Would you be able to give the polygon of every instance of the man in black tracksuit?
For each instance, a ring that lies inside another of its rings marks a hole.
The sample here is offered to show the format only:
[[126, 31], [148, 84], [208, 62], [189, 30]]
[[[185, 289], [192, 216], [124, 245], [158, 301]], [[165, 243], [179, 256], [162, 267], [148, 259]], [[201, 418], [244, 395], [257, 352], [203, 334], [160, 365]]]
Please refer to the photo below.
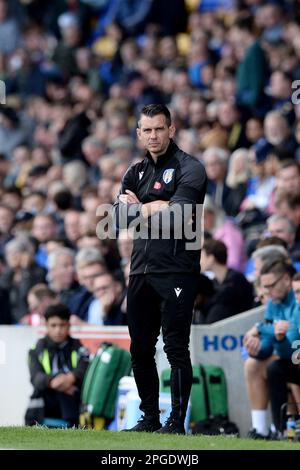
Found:
[[[200, 266], [200, 245], [199, 240], [201, 229], [197, 224], [205, 195], [207, 180], [204, 167], [197, 159], [181, 151], [173, 141], [175, 129], [171, 122], [169, 110], [164, 105], [148, 105], [142, 109], [137, 134], [140, 141], [148, 151], [144, 160], [130, 167], [124, 176], [119, 197], [114, 207], [116, 226], [120, 229], [135, 226], [135, 233], [127, 300], [128, 325], [131, 338], [131, 350], [133, 371], [141, 401], [140, 409], [144, 412], [144, 416], [132, 430], [184, 434], [184, 422], [192, 381], [192, 372], [189, 348], [190, 328]], [[172, 414], [162, 428], [159, 419], [159, 381], [155, 361], [155, 347], [160, 330], [162, 326], [164, 349], [171, 366], [171, 380]], [[192, 238], [184, 233], [180, 236], [180, 228], [188, 229], [196, 226], [198, 233]], [[179, 217], [169, 219], [170, 223], [164, 224], [163, 216], [169, 214], [174, 208], [179, 211]], [[187, 240], [199, 241], [188, 248]]]

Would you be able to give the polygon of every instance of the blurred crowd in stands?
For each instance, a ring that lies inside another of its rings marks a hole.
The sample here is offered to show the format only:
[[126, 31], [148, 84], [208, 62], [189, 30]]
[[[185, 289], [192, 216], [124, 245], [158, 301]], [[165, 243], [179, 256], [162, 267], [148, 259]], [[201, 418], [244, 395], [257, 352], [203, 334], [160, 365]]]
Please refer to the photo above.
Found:
[[98, 237], [96, 227], [101, 218], [95, 213], [100, 205], [113, 203], [117, 197], [122, 176], [130, 165], [143, 157], [144, 153], [135, 138], [137, 116], [144, 104], [165, 103], [170, 109], [177, 129], [176, 141], [180, 148], [203, 161], [209, 178], [208, 193], [205, 203], [205, 240], [202, 259], [202, 274], [195, 308], [194, 323], [212, 323], [266, 302], [268, 294], [260, 282], [260, 270], [266, 261], [283, 259], [300, 271], [300, 84], [300, 65], [300, 6], [298, 0], [201, 0], [51, 0], [0, 0], [0, 78], [6, 87], [6, 104], [0, 105], [0, 324], [40, 325], [45, 310], [52, 302], [62, 302], [72, 311], [72, 324], [126, 325], [126, 291], [133, 234], [123, 230], [117, 240]]

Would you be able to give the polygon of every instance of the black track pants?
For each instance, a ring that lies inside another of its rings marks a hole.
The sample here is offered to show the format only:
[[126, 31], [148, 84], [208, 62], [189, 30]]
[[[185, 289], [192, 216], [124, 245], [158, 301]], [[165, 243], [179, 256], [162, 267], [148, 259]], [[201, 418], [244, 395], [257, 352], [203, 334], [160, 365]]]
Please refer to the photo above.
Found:
[[189, 349], [189, 341], [194, 301], [196, 296], [198, 277], [194, 275], [180, 274], [147, 274], [143, 275], [134, 275], [130, 277], [127, 300], [128, 325], [131, 338], [131, 351], [133, 371], [141, 402], [140, 409], [148, 416], [159, 417], [159, 380], [155, 360], [155, 347], [161, 327], [166, 355], [171, 366], [172, 417], [184, 421], [192, 383], [192, 370]]
[[267, 374], [269, 393], [271, 403], [272, 415], [274, 424], [277, 430], [283, 431], [282, 427], [281, 410], [282, 405], [287, 402], [288, 394], [287, 384], [291, 383], [300, 385], [300, 371], [299, 366], [294, 364], [289, 360], [280, 359], [272, 362], [267, 366]]

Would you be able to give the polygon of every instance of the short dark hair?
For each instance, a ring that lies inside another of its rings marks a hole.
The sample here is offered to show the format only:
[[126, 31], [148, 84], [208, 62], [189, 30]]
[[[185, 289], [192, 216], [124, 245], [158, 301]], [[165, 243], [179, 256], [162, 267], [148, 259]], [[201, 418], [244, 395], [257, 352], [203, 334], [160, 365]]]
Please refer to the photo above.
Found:
[[300, 272], [297, 272], [293, 277], [293, 279], [291, 280], [296, 281], [300, 281]]
[[213, 255], [218, 263], [223, 264], [221, 265], [226, 265], [227, 261], [227, 248], [225, 244], [221, 241], [213, 239], [209, 239], [204, 242], [203, 250], [205, 251], [207, 255]]
[[253, 16], [249, 14], [250, 13], [243, 11], [245, 12], [241, 12], [235, 21], [233, 25], [233, 27], [235, 27], [241, 30], [249, 32], [250, 34], [254, 34], [255, 30], [254, 20]]
[[262, 248], [268, 246], [281, 246], [286, 249], [287, 249], [287, 242], [280, 238], [275, 236], [272, 236], [261, 239], [258, 243], [257, 242], [256, 249]]
[[263, 265], [260, 272], [260, 276], [266, 274], [272, 273], [273, 274], [281, 275], [288, 274], [291, 279], [294, 275], [296, 271], [295, 269], [289, 260], [280, 260], [276, 259], [278, 260], [267, 260]]
[[292, 167], [298, 168], [297, 169], [300, 174], [300, 166], [296, 159], [287, 159], [285, 160], [283, 160], [280, 166], [280, 167], [279, 171], [283, 169], [289, 168]]
[[46, 321], [47, 322], [50, 318], [54, 317], [58, 317], [63, 320], [69, 321], [71, 316], [71, 312], [67, 306], [61, 303], [50, 305], [46, 308], [44, 316]]
[[[161, 104], [149, 104], [151, 105], [144, 106], [142, 109], [140, 114], [149, 117], [153, 117], [161, 114], [165, 116], [166, 118], [167, 125], [170, 126], [171, 124], [171, 115], [169, 110], [165, 105]], [[138, 122], [138, 127], [140, 127], [140, 118]]]
[[54, 201], [58, 208], [58, 209], [63, 210], [67, 210], [73, 207], [73, 198], [72, 194], [69, 189], [63, 189], [55, 193], [55, 194], [53, 198]]

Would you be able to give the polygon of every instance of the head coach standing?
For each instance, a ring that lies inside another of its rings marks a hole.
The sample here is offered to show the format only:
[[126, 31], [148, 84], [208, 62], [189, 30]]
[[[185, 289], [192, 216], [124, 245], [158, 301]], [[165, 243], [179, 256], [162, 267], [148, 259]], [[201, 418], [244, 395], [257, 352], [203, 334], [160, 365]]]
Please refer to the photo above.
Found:
[[[135, 226], [135, 233], [127, 300], [127, 311], [129, 331], [131, 338], [131, 351], [133, 371], [141, 401], [140, 409], [145, 413], [143, 417], [131, 431], [141, 431], [184, 434], [184, 421], [192, 383], [192, 372], [189, 348], [190, 328], [200, 266], [200, 243], [187, 243], [186, 231], [196, 224], [200, 231], [195, 219], [200, 217], [198, 207], [202, 208], [206, 190], [207, 179], [204, 167], [198, 160], [179, 149], [172, 139], [175, 133], [168, 108], [159, 104], [151, 104], [142, 109], [137, 130], [138, 138], [147, 151], [145, 159], [129, 168], [123, 178], [119, 197], [114, 206], [114, 219], [118, 229]], [[162, 326], [164, 349], [171, 367], [171, 381], [172, 413], [162, 428], [159, 419], [159, 381], [155, 360], [155, 346]], [[195, 231], [195, 237], [200, 234]]]

